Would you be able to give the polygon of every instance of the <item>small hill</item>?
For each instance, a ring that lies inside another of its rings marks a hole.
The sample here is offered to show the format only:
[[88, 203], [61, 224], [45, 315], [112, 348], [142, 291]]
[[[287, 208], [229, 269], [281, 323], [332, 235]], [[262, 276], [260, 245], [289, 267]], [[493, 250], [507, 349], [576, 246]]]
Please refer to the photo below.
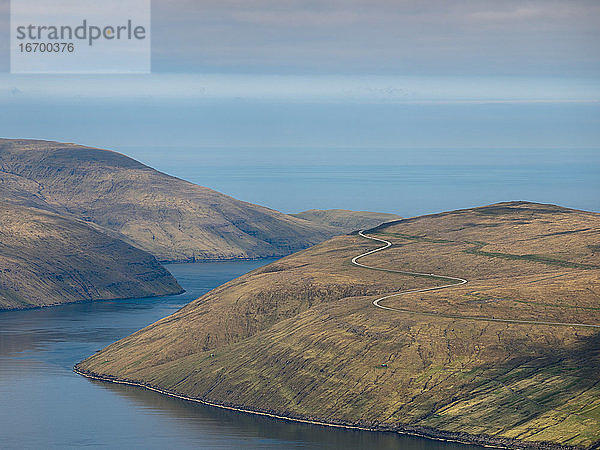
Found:
[[207, 188], [164, 174], [116, 152], [70, 144], [44, 141], [0, 139], [0, 198], [25, 206], [32, 206], [93, 223], [140, 248], [153, 254], [161, 261], [178, 261], [228, 259], [248, 259], [288, 254], [322, 241], [339, 233], [339, 229], [311, 222], [260, 206], [241, 201]]
[[181, 287], [168, 271], [159, 264], [153, 256], [122, 241], [110, 237], [80, 222], [38, 209], [23, 207], [0, 201], [0, 302], [0, 309], [18, 309], [52, 305], [87, 300], [113, 299], [174, 294], [181, 292]]
[[387, 213], [382, 213], [363, 211], [354, 211], [339, 209], [332, 209], [324, 210], [313, 209], [290, 215], [319, 224], [338, 228], [345, 233], [363, 229], [372, 228], [386, 222], [401, 219], [399, 215]]
[[[128, 380], [200, 400], [291, 417], [413, 433], [518, 448], [592, 447], [600, 442], [600, 256], [600, 214], [526, 202], [511, 202], [395, 221], [370, 230], [368, 235], [392, 242], [391, 248], [361, 258], [361, 263], [384, 269], [375, 270], [352, 265], [351, 258], [383, 245], [354, 234], [337, 237], [256, 270], [215, 289], [171, 315], [102, 350], [76, 366], [79, 371], [108, 379]], [[413, 292], [382, 301], [380, 309], [372, 303], [386, 294], [449, 284], [451, 280], [428, 275], [432, 273], [467, 279], [469, 283], [437, 291]], [[424, 273], [413, 275], [390, 272], [385, 269]]]

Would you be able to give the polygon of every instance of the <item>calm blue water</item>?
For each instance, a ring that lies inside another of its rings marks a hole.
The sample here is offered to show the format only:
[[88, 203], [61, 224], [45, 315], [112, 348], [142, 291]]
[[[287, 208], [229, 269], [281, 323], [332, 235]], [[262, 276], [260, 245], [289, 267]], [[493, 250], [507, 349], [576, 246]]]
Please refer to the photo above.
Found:
[[179, 296], [76, 304], [33, 310], [0, 313], [0, 448], [73, 448], [88, 447], [161, 449], [170, 448], [330, 448], [334, 449], [363, 448], [430, 450], [442, 447], [449, 450], [475, 448], [471, 446], [448, 444], [389, 433], [376, 433], [342, 430], [299, 424], [222, 410], [168, 397], [139, 388], [92, 381], [71, 372], [73, 365], [95, 351], [171, 313], [198, 296], [223, 283], [270, 261], [256, 261], [191, 264], [175, 264], [167, 266], [187, 292]]
[[0, 137], [51, 139], [107, 148], [124, 153], [157, 169], [248, 201], [287, 212], [296, 212], [312, 208], [346, 208], [398, 213], [404, 217], [511, 200], [526, 200], [551, 203], [600, 212], [600, 103], [448, 104], [396, 104], [361, 102], [327, 102], [261, 101], [244, 98], [229, 100], [191, 98], [187, 100], [162, 99], [149, 93], [146, 99], [45, 98], [37, 92], [5, 99], [0, 112]]
[[207, 148], [123, 147], [120, 151], [172, 175], [215, 189], [243, 200], [271, 207], [286, 212], [296, 212], [313, 208], [325, 209], [332, 208], [393, 212], [405, 217], [484, 205], [501, 201], [524, 200], [557, 204], [578, 209], [600, 211], [600, 150], [522, 149], [381, 149], [365, 148], [313, 149]]

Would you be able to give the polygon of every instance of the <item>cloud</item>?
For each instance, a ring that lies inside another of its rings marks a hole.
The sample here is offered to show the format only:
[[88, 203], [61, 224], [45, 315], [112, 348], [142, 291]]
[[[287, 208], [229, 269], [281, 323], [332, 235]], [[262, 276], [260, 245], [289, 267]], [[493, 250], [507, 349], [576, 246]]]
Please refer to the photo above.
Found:
[[530, 75], [535, 74], [600, 74], [600, 57], [596, 49], [600, 44], [600, 3], [586, 0], [561, 1], [557, 0], [453, 1], [435, 0], [207, 0], [154, 0], [153, 5], [153, 40], [155, 48], [155, 70], [212, 71], [290, 73], [500, 74]]
[[480, 22], [511, 22], [527, 20], [534, 20], [556, 16], [553, 11], [550, 15], [548, 10], [541, 7], [523, 6], [514, 7], [500, 10], [499, 9], [489, 10], [482, 10], [474, 11], [466, 16], [473, 21]]
[[[202, 0], [153, 0], [153, 70], [161, 72], [297, 73], [439, 75], [600, 76], [600, 27], [600, 2], [593, 0], [477, 0]], [[0, 32], [9, 26], [0, 22]], [[0, 6], [5, 8], [8, 2], [1, 0]]]
[[279, 26], [283, 25], [299, 27], [315, 27], [349, 25], [356, 24], [362, 21], [363, 18], [358, 11], [339, 11], [335, 12], [309, 11], [304, 10], [294, 11], [264, 11], [247, 10], [233, 12], [231, 18], [241, 23], [272, 26]]

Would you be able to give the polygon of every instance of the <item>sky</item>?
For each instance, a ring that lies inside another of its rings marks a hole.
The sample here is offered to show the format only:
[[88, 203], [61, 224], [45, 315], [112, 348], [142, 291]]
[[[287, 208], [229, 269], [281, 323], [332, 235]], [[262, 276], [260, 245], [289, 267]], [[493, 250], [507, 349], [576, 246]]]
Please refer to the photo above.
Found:
[[[505, 0], [501, 2], [489, 0], [424, 0], [153, 0], [152, 5], [153, 71], [164, 72], [348, 73], [442, 75], [507, 75], [596, 76], [600, 68], [596, 49], [600, 31], [600, 4], [594, 0]], [[3, 50], [8, 46], [8, 0], [1, 3]]]
[[598, 76], [600, 68], [597, 47], [600, 31], [600, 5], [597, 1], [532, 0], [458, 0], [227, 0], [217, 1], [176, 0], [153, 2], [154, 70], [280, 73], [345, 73], [441, 75]]
[[[600, 34], [600, 3], [594, 0], [504, 0], [500, 2], [490, 0], [240, 0], [153, 0], [152, 7], [153, 72], [213, 73], [328, 74], [429, 75], [451, 75], [468, 76], [483, 75], [593, 77], [600, 75], [600, 59], [597, 50]], [[0, 2], [0, 50], [3, 55], [1, 69], [8, 70], [8, 51], [9, 1]]]
[[0, 0], [0, 135], [5, 137], [49, 139], [105, 147], [144, 157], [143, 148], [159, 149], [193, 159], [194, 149], [269, 149], [269, 159], [288, 148], [433, 149], [600, 149], [600, 11], [598, 0], [495, 0], [152, 0], [152, 74], [143, 75], [11, 75], [8, 71], [9, 1]]

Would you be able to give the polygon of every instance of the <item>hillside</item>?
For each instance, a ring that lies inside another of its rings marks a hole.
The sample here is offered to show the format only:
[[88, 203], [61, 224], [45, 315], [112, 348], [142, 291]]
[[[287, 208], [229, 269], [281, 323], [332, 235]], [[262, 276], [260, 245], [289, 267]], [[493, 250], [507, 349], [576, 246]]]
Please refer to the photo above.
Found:
[[98, 225], [157, 257], [160, 261], [183, 261], [266, 257], [284, 255], [322, 241], [339, 233], [339, 229], [310, 222], [263, 207], [240, 201], [207, 188], [164, 174], [116, 152], [70, 144], [42, 141], [0, 139], [0, 198], [25, 206], [32, 206], [83, 220]]
[[87, 300], [113, 299], [173, 294], [183, 291], [168, 271], [161, 266], [153, 256], [124, 242], [107, 236], [82, 223], [46, 211], [0, 202], [0, 302], [0, 309], [17, 309], [52, 305]]
[[[392, 242], [391, 248], [361, 258], [360, 263], [393, 270], [424, 272], [420, 277], [353, 266], [351, 258], [382, 245], [356, 235], [340, 236], [256, 270], [215, 289], [175, 313], [102, 350], [77, 366], [77, 370], [109, 379], [129, 380], [198, 399], [291, 417], [410, 432], [493, 444], [540, 447], [542, 441], [555, 445], [589, 447], [600, 442], [600, 327], [600, 265], [600, 214], [524, 202], [513, 202], [395, 221], [378, 227], [366, 234]], [[372, 302], [388, 293], [448, 284], [449, 280], [424, 274], [434, 273], [467, 279], [469, 283], [437, 291], [407, 293], [381, 302], [388, 310], [375, 307]]]
[[400, 219], [401, 217], [395, 214], [363, 211], [354, 211], [339, 209], [332, 209], [324, 210], [312, 209], [291, 215], [303, 219], [319, 224], [339, 228], [342, 233], [346, 233], [362, 229], [372, 228], [386, 222]]

